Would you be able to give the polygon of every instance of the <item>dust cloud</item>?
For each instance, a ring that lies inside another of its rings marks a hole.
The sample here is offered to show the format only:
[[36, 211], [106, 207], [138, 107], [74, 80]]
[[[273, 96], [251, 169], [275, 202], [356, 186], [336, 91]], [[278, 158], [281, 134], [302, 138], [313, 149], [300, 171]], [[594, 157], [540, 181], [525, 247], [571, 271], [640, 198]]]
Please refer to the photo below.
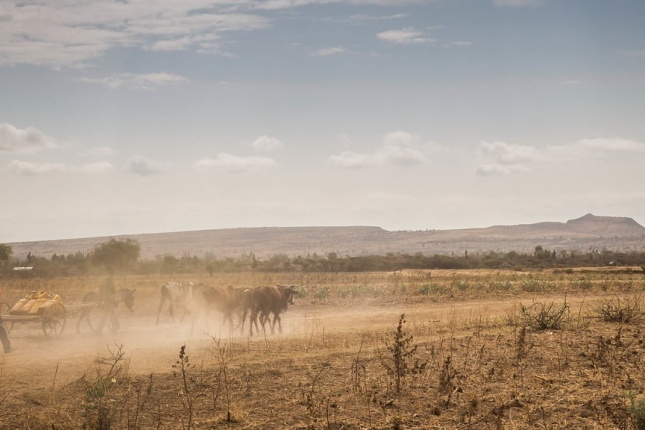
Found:
[[244, 333], [239, 330], [232, 331], [228, 325], [221, 324], [219, 313], [206, 321], [200, 318], [186, 318], [183, 322], [172, 321], [168, 314], [162, 314], [159, 326], [155, 323], [156, 307], [151, 303], [139, 312], [128, 313], [122, 309], [119, 313], [120, 331], [113, 333], [94, 334], [87, 325], [81, 324], [79, 333], [75, 332], [78, 315], [68, 315], [65, 328], [61, 336], [45, 337], [39, 322], [15, 324], [10, 334], [13, 351], [0, 357], [0, 382], [24, 384], [31, 389], [51, 387], [54, 382], [58, 385], [71, 383], [87, 375], [95, 375], [97, 358], [109, 356], [109, 351], [121, 346], [128, 363], [129, 375], [172, 372], [178, 357], [180, 347], [185, 344], [192, 363], [204, 362], [213, 359], [212, 350], [214, 339], [243, 341], [251, 346], [255, 343], [281, 339], [317, 337], [325, 333], [355, 332], [379, 329], [386, 330], [394, 328], [400, 314], [405, 312], [408, 322], [415, 324], [430, 324], [455, 318], [455, 312], [465, 317], [486, 314], [504, 313], [508, 306], [500, 307], [500, 302], [480, 303], [440, 304], [383, 303], [372, 306], [360, 305], [355, 303], [351, 306], [336, 306], [316, 305], [297, 302], [281, 315], [282, 323], [282, 334], [277, 324], [273, 335], [267, 322], [266, 332], [261, 331], [250, 338], [248, 320], [244, 325]]

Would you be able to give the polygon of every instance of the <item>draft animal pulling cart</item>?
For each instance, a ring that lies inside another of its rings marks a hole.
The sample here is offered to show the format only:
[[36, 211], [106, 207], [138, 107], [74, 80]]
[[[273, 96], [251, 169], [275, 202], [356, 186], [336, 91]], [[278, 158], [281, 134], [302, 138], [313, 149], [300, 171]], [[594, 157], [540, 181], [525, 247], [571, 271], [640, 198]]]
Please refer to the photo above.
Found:
[[[0, 314], [7, 331], [11, 331], [16, 324], [31, 323], [40, 324], [43, 332], [47, 337], [53, 337], [60, 336], [64, 331], [69, 314], [80, 314], [75, 331], [80, 332], [81, 322], [86, 321], [91, 331], [100, 334], [104, 325], [110, 332], [119, 328], [114, 326], [115, 320], [108, 318], [108, 308], [101, 303], [95, 293], [91, 293], [85, 297], [83, 303], [75, 303], [64, 305], [57, 294], [50, 294], [44, 291], [32, 291], [12, 306], [4, 302], [0, 303]], [[134, 290], [117, 290], [114, 306], [121, 302], [132, 312], [134, 299]]]
[[6, 303], [2, 303], [2, 320], [4, 321], [8, 331], [11, 331], [15, 324], [28, 323], [39, 323], [44, 333], [48, 337], [59, 336], [64, 330], [67, 318], [67, 312], [58, 295], [51, 295], [45, 292], [31, 292], [13, 306], [9, 307]]

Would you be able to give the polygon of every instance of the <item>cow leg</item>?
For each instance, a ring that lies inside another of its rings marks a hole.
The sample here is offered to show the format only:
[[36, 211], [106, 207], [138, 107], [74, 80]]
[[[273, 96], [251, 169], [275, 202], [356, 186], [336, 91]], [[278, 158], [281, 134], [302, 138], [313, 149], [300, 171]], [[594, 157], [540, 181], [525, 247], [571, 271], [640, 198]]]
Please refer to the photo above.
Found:
[[249, 319], [250, 333], [251, 337], [253, 334], [253, 326], [255, 326], [256, 332], [259, 333], [259, 326], [257, 321], [258, 317], [258, 311], [252, 309]]
[[270, 321], [270, 312], [266, 312], [266, 313], [263, 312], [261, 320], [263, 330], [266, 334], [266, 329], [265, 327], [267, 322], [269, 322], [269, 325], [271, 329], [271, 333], [273, 334], [273, 328], [272, 321]]
[[257, 332], [259, 332], [259, 327], [257, 321], [257, 311], [252, 309], [248, 306], [244, 308], [242, 313], [241, 320], [240, 332], [243, 333], [244, 331], [244, 326], [246, 319], [247, 313], [249, 316], [249, 325], [251, 326], [250, 335], [253, 335], [252, 325], [254, 324]]
[[169, 299], [169, 313], [172, 319], [173, 323], [175, 322], [174, 313], [174, 308], [172, 300]]
[[181, 306], [183, 307], [183, 311], [182, 315], [180, 319], [180, 322], [184, 323], [183, 322], [185, 318], [189, 313], [187, 305], [185, 303]]
[[255, 324], [256, 330], [256, 332], [259, 332], [259, 328], [258, 326], [257, 319], [255, 319], [251, 322], [254, 324]]
[[162, 295], [158, 309], [157, 317], [156, 321], [156, 325], [159, 325], [159, 319], [161, 311], [166, 300], [166, 297]]
[[252, 310], [250, 314], [250, 320], [249, 324], [250, 330], [250, 335], [252, 338], [253, 334], [253, 324], [255, 323], [256, 328], [256, 332], [259, 332], [259, 329], [257, 323], [257, 312], [256, 310]]
[[279, 313], [275, 313], [277, 314], [274, 314], [273, 326], [275, 326], [275, 324], [276, 320], [277, 320], [279, 328], [279, 333], [282, 333], [281, 320]]
[[231, 332], [235, 331], [234, 330], [234, 326], [232, 314], [231, 312], [227, 312], [223, 314], [223, 320], [222, 327], [224, 327], [228, 324]]
[[209, 320], [210, 322], [210, 311], [206, 310], [205, 309], [203, 314], [204, 316], [204, 325], [206, 329], [206, 333], [211, 334], [210, 325]]
[[195, 324], [200, 317], [201, 317], [201, 313], [200, 311], [196, 311], [195, 313], [191, 315], [191, 325], [189, 335], [192, 336], [192, 332], [193, 334]]
[[239, 329], [240, 329], [240, 333], [243, 333], [244, 331], [244, 325], [247, 314], [247, 308], [245, 307], [242, 312], [240, 320], [240, 324]]
[[[273, 319], [271, 322], [271, 334], [273, 334], [275, 333], [275, 329], [276, 321], [280, 321], [279, 313], [274, 313]], [[280, 334], [281, 332], [281, 324], [280, 327]]]

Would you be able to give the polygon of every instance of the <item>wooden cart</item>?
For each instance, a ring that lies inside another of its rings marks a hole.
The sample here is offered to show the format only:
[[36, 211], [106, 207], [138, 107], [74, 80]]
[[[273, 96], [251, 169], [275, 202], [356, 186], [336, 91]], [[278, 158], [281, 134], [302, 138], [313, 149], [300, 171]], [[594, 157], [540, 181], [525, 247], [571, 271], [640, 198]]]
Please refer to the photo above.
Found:
[[1, 308], [2, 318], [8, 331], [12, 330], [15, 324], [33, 323], [40, 324], [45, 335], [48, 337], [60, 336], [64, 330], [67, 318], [67, 311], [65, 307], [62, 303], [54, 303], [43, 310], [42, 314], [26, 315], [15, 315], [8, 312], [10, 308], [6, 303], [2, 303]]

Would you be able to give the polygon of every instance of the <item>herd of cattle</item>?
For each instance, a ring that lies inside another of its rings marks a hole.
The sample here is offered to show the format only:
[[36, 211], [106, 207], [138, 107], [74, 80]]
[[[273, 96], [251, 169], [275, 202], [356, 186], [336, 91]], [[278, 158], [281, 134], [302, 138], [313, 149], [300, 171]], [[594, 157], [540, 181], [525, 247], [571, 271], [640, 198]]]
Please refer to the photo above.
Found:
[[276, 323], [281, 334], [282, 330], [280, 314], [286, 311], [289, 304], [293, 304], [294, 297], [296, 290], [294, 286], [260, 286], [252, 288], [217, 287], [187, 283], [167, 282], [162, 285], [160, 290], [161, 296], [157, 314], [156, 322], [158, 326], [163, 307], [167, 305], [168, 311], [174, 322], [176, 317], [182, 320], [189, 315], [191, 319], [191, 334], [197, 321], [203, 321], [207, 329], [213, 314], [220, 314], [224, 324], [228, 324], [232, 331], [244, 332], [244, 325], [248, 315], [249, 335], [253, 337], [253, 326], [259, 332], [258, 318], [264, 332], [267, 322], [273, 335]]

